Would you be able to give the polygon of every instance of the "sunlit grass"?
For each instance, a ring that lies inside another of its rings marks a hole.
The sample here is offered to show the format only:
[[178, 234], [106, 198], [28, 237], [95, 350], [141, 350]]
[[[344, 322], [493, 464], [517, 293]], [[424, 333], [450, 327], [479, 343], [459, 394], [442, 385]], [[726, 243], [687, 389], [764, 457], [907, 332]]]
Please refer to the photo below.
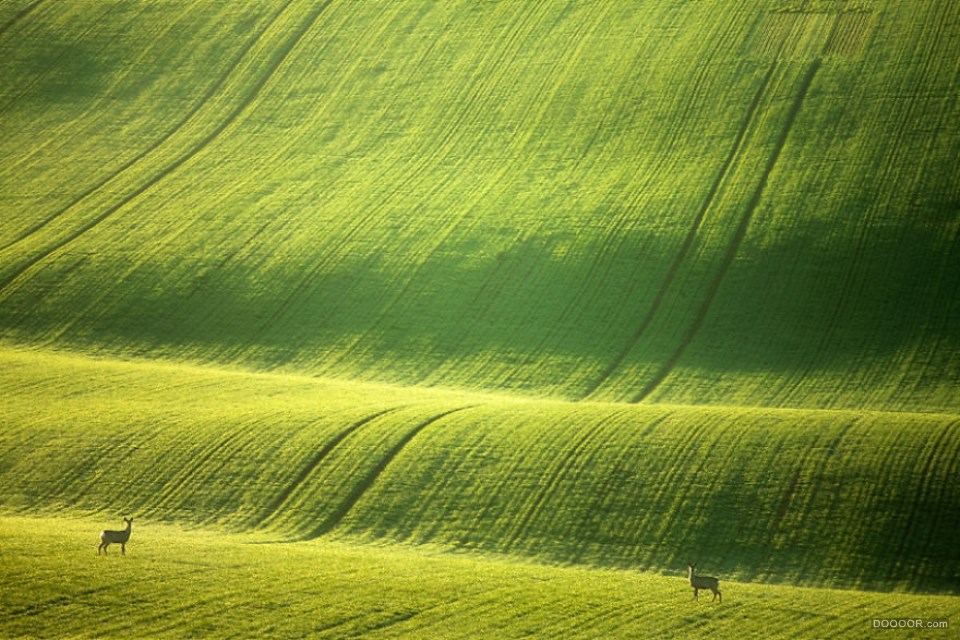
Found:
[[553, 402], [426, 389], [422, 390], [180, 365], [86, 359], [67, 354], [3, 350], [0, 374], [4, 428], [0, 436], [0, 502], [9, 508], [49, 514], [78, 510], [109, 514], [129, 512], [158, 521], [204, 524], [231, 531], [256, 531], [269, 540], [293, 541], [328, 536], [440, 545], [447, 548], [503, 553], [553, 562], [671, 571], [695, 556], [708, 559], [728, 577], [796, 584], [955, 591], [952, 565], [958, 420], [950, 415]]
[[[9, 637], [182, 637], [189, 636], [240, 637], [499, 638], [521, 637], [610, 638], [663, 637], [694, 634], [719, 638], [768, 637], [866, 637], [874, 634], [873, 618], [919, 618], [948, 621], [956, 612], [956, 598], [810, 589], [722, 581], [723, 605], [705, 598], [695, 603], [685, 577], [625, 571], [548, 567], [502, 557], [447, 553], [423, 547], [354, 545], [346, 541], [291, 544], [261, 544], [249, 538], [136, 520], [126, 556], [96, 556], [96, 533], [113, 521], [88, 518], [29, 518], [5, 516], [0, 517], [0, 543], [4, 550], [4, 568], [0, 575], [0, 634]], [[916, 634], [927, 638], [931, 632], [921, 629]]]
[[[600, 0], [589, 2], [142, 1], [0, 1], [0, 514], [0, 636], [544, 637], [845, 637], [870, 634], [873, 617], [949, 618], [956, 595], [960, 456], [960, 160], [960, 4], [951, 0]], [[728, 585], [723, 605], [692, 604], [680, 573], [694, 559]], [[129, 557], [91, 558], [98, 526], [117, 526], [125, 513], [138, 522]]]
[[895, 2], [760, 3], [744, 0], [559, 3], [267, 3], [245, 0], [225, 4], [81, 3], [41, 3], [3, 32], [0, 138], [0, 336], [24, 344], [52, 344], [100, 353], [195, 361], [389, 383], [506, 391], [553, 398], [919, 411], [957, 411], [958, 333], [955, 317], [957, 208], [956, 48], [957, 3], [940, 0], [914, 7]]

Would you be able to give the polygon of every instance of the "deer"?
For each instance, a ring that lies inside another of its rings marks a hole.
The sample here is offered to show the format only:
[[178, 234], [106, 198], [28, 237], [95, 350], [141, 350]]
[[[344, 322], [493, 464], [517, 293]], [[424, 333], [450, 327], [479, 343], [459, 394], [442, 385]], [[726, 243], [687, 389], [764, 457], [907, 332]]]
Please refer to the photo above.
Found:
[[713, 597], [712, 601], [714, 601], [719, 597], [722, 604], [722, 595], [719, 589], [719, 579], [714, 577], [700, 576], [696, 575], [696, 564], [688, 564], [689, 578], [690, 584], [693, 589], [693, 594], [694, 600], [698, 600], [698, 593], [700, 589], [708, 589], [713, 592]]
[[98, 556], [102, 550], [105, 556], [107, 553], [107, 547], [112, 543], [119, 543], [121, 546], [121, 555], [125, 555], [125, 545], [130, 538], [133, 518], [122, 518], [126, 524], [125, 530], [105, 530], [101, 531], [99, 537], [101, 542], [98, 548]]

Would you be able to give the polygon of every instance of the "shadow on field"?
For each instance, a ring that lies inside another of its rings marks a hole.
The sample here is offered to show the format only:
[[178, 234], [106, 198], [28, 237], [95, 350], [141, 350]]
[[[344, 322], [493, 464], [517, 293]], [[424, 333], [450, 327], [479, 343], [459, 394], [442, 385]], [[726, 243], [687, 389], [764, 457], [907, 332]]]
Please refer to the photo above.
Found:
[[[403, 246], [370, 247], [364, 254], [285, 256], [276, 247], [259, 246], [252, 253], [276, 258], [263, 270], [216, 254], [149, 258], [132, 270], [122, 256], [78, 254], [61, 255], [5, 296], [0, 323], [6, 336], [33, 339], [63, 332], [59, 340], [102, 349], [234, 359], [267, 368], [293, 363], [306, 370], [348, 362], [352, 375], [368, 367], [375, 372], [385, 363], [404, 371], [404, 381], [416, 382], [440, 366], [497, 353], [516, 378], [536, 388], [568, 379], [571, 371], [541, 367], [542, 358], [557, 358], [573, 366], [614, 358], [647, 310], [670, 261], [670, 238], [633, 234], [565, 245], [562, 253], [550, 236], [533, 237], [510, 245], [469, 242], [445, 245], [420, 264], [404, 258]], [[957, 201], [947, 200], [926, 206], [926, 215], [900, 223], [866, 226], [859, 214], [842, 221], [803, 220], [762, 244], [748, 236], [723, 282], [704, 326], [684, 355], [684, 365], [718, 371], [841, 369], [855, 356], [890, 357], [921, 339], [937, 341], [945, 350], [960, 344], [960, 323], [951, 320], [956, 290], [960, 290], [960, 249], [957, 245]], [[672, 295], [695, 296], [703, 293], [679, 289]]]
[[17, 46], [4, 49], [3, 60], [0, 64], [0, 72], [13, 87], [3, 92], [11, 98], [2, 108], [35, 109], [50, 104], [84, 102], [101, 94], [108, 86], [108, 75], [120, 61], [109, 59], [111, 34], [97, 29], [78, 34], [76, 30], [57, 28], [39, 19], [40, 13], [34, 12], [26, 28], [30, 30], [29, 43], [33, 46]]

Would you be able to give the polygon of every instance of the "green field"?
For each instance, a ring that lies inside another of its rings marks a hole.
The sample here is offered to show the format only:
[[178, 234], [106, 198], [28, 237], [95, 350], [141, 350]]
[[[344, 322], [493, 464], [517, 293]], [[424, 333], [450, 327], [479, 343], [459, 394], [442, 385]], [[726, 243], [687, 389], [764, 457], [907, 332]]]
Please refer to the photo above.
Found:
[[[533, 1], [0, 0], [0, 637], [208, 636], [235, 637], [849, 637], [874, 635], [876, 619], [946, 621], [951, 627], [884, 631], [892, 635], [947, 636], [960, 624], [960, 6], [951, 0], [665, 0]], [[98, 530], [119, 527], [122, 514], [136, 519], [126, 558], [95, 556]], [[722, 580], [724, 603], [693, 602], [685, 568], [692, 561]]]
[[[628, 571], [549, 567], [495, 556], [452, 555], [428, 547], [374, 546], [348, 540], [297, 544], [262, 544], [245, 537], [186, 530], [164, 524], [138, 528], [138, 545], [123, 560], [91, 556], [91, 521], [70, 519], [0, 518], [0, 544], [17, 558], [16, 567], [31, 576], [32, 593], [16, 590], [6, 573], [0, 575], [4, 592], [5, 634], [38, 636], [249, 637], [385, 638], [626, 637], [709, 636], [713, 638], [774, 637], [846, 637], [875, 633], [872, 619], [913, 619], [922, 614], [932, 627], [880, 632], [902, 637], [950, 637], [950, 630], [937, 627], [956, 613], [956, 597], [876, 593], [748, 584], [725, 584], [723, 605], [689, 604], [685, 579]], [[46, 532], [59, 557], [28, 541], [39, 529]]]

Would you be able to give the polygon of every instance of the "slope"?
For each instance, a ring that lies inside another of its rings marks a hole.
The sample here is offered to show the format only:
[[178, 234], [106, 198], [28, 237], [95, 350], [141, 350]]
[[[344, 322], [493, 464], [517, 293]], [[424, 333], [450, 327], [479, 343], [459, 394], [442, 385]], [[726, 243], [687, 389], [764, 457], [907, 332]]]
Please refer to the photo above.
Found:
[[960, 496], [955, 478], [960, 468], [960, 417], [954, 415], [550, 402], [361, 384], [150, 363], [98, 361], [67, 355], [3, 350], [0, 381], [4, 428], [0, 434], [0, 505], [27, 513], [133, 513], [144, 520], [179, 522], [257, 534], [262, 541], [285, 542], [348, 537], [352, 541], [404, 542], [562, 563], [675, 572], [693, 558], [706, 558], [725, 578], [822, 586], [955, 592]]
[[[150, 523], [138, 526], [125, 559], [92, 555], [91, 539], [99, 523], [90, 520], [0, 517], [0, 545], [12, 552], [0, 577], [0, 634], [9, 637], [124, 637], [393, 638], [602, 638], [669, 637], [694, 634], [717, 638], [776, 637], [791, 638], [876, 636], [873, 620], [912, 620], [923, 611], [923, 624], [948, 625], [945, 629], [923, 627], [896, 631], [898, 637], [948, 637], [956, 597], [865, 593], [726, 583], [724, 606], [691, 605], [688, 587], [682, 578], [625, 572], [546, 567], [494, 558], [459, 557], [423, 549], [367, 547], [331, 542], [291, 546], [249, 544], [249, 539]], [[37, 531], [44, 531], [56, 555], [30, 542]]]
[[811, 408], [957, 412], [960, 375], [957, 299], [960, 165], [957, 160], [960, 18], [957, 3], [835, 0], [759, 3], [743, 0], [546, 3], [267, 3], [250, 0], [228, 3], [49, 3], [7, 2], [0, 20], [0, 212], [0, 337], [9, 343], [53, 345], [91, 353], [146, 356], [396, 384], [507, 391], [536, 397]]

